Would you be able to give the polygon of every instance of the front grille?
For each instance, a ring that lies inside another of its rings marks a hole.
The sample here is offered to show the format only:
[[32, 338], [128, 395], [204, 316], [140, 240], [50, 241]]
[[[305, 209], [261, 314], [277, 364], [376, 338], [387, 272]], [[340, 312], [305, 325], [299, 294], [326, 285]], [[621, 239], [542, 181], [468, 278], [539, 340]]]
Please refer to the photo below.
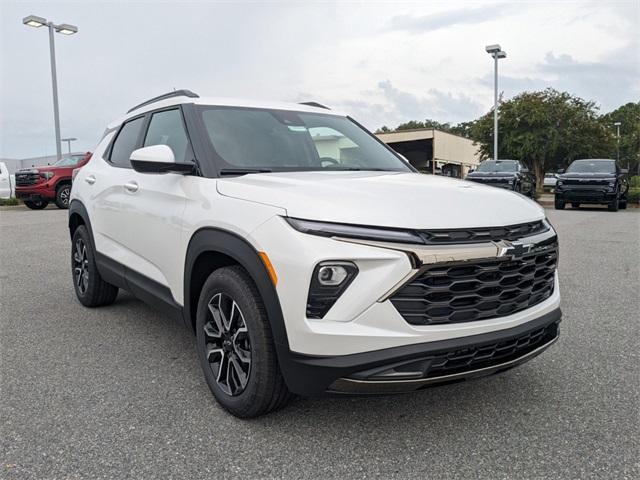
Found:
[[407, 322], [413, 325], [428, 325], [467, 322], [506, 316], [533, 306], [550, 297], [554, 288], [554, 277], [558, 257], [557, 242], [555, 238], [551, 244], [535, 246], [532, 252], [519, 259], [493, 259], [428, 266], [393, 295], [390, 299], [394, 306]]
[[541, 346], [548, 343], [558, 336], [558, 323], [552, 324], [517, 337], [495, 343], [450, 351], [434, 356], [424, 378], [436, 377], [469, 371], [501, 364], [521, 357]]
[[15, 180], [16, 186], [25, 186], [32, 185], [37, 183], [42, 179], [38, 173], [15, 173]]
[[476, 243], [505, 240], [513, 241], [521, 238], [538, 234], [546, 231], [550, 228], [542, 221], [537, 221], [528, 223], [499, 227], [473, 228], [438, 230], [423, 230], [419, 232], [426, 244], [443, 244]]
[[605, 179], [587, 179], [583, 180], [575, 179], [568, 179], [562, 181], [564, 186], [565, 185], [591, 186], [608, 186], [610, 181], [611, 180]]

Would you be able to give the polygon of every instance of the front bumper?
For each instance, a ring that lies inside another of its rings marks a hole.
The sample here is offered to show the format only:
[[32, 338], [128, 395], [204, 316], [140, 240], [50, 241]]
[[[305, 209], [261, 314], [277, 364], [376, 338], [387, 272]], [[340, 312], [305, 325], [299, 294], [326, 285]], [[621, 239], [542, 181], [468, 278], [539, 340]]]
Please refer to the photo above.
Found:
[[603, 188], [593, 187], [595, 188], [590, 188], [568, 189], [564, 188], [560, 189], [556, 188], [555, 193], [556, 200], [561, 200], [567, 202], [592, 203], [608, 203], [612, 201], [616, 198], [616, 192]]
[[21, 187], [17, 186], [15, 190], [15, 196], [19, 199], [25, 201], [50, 201], [55, 199], [55, 189], [51, 188], [46, 184], [43, 184], [39, 186], [35, 186]]
[[288, 386], [291, 391], [300, 395], [311, 396], [326, 394], [367, 394], [398, 393], [418, 390], [433, 385], [448, 383], [495, 374], [526, 362], [541, 353], [558, 339], [561, 310], [557, 308], [531, 321], [512, 328], [470, 336], [391, 348], [349, 355], [320, 357], [291, 353], [285, 358], [280, 359]]

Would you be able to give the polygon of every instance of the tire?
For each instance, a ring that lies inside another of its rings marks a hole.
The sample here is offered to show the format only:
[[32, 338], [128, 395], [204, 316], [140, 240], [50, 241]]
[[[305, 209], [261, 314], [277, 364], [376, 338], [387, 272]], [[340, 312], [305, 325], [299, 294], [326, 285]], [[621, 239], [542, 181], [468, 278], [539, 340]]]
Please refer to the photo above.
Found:
[[56, 205], [59, 209], [69, 209], [69, 199], [71, 191], [71, 184], [63, 184], [57, 188], [55, 201]]
[[619, 199], [617, 196], [615, 199], [611, 201], [608, 205], [608, 210], [613, 212], [617, 212], [619, 208]]
[[24, 201], [25, 206], [26, 206], [30, 209], [35, 210], [39, 210], [43, 209], [47, 207], [49, 202], [40, 200], [41, 201]]
[[572, 208], [576, 208], [576, 209], [580, 207], [580, 203], [571, 203]]
[[[197, 351], [207, 384], [219, 404], [233, 415], [242, 418], [253, 418], [281, 408], [286, 405], [291, 397], [279, 368], [271, 330], [261, 297], [254, 283], [245, 270], [238, 266], [219, 268], [209, 276], [202, 289], [198, 304], [196, 322]], [[231, 318], [225, 323], [222, 318]]]
[[624, 210], [628, 209], [627, 208], [627, 200], [621, 200], [619, 203], [619, 209]]
[[563, 210], [565, 207], [565, 202], [561, 200], [560, 200], [556, 197], [554, 201], [554, 205], [556, 210]]
[[87, 229], [84, 225], [80, 225], [75, 231], [72, 237], [71, 260], [71, 270], [74, 287], [77, 297], [81, 304], [87, 307], [96, 307], [110, 305], [115, 301], [118, 293], [118, 287], [108, 283], [103, 280], [97, 268], [95, 261], [95, 255]]

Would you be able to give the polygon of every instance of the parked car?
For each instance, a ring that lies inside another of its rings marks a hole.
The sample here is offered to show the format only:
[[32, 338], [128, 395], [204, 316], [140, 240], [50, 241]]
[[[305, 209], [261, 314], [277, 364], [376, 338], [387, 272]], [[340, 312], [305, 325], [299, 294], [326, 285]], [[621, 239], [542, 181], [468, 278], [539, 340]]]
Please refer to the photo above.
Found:
[[209, 387], [220, 404], [235, 416], [252, 417], [283, 407], [292, 393], [304, 395], [388, 393], [417, 390], [432, 385], [497, 373], [529, 360], [557, 341], [561, 316], [556, 268], [558, 256], [558, 238], [540, 206], [525, 197], [445, 177], [419, 174], [396, 153], [345, 114], [318, 106], [202, 98], [189, 91], [177, 91], [146, 101], [109, 126], [90, 161], [78, 172], [72, 188], [69, 218], [73, 283], [78, 300], [88, 308], [112, 304], [122, 288], [181, 320], [195, 333], [197, 353]]
[[621, 169], [613, 159], [583, 159], [572, 162], [565, 172], [559, 176], [555, 190], [555, 209], [564, 209], [567, 202], [574, 208], [579, 208], [581, 204], [606, 204], [611, 212], [620, 209], [626, 209], [629, 186], [626, 169]]
[[4, 162], [0, 162], [0, 198], [5, 199], [11, 198], [13, 195], [13, 188], [12, 175], [10, 175], [9, 171], [6, 164]]
[[58, 208], [65, 209], [69, 207], [69, 197], [71, 189], [72, 174], [73, 170], [86, 164], [91, 157], [91, 152], [78, 155], [70, 155], [61, 159], [52, 165], [33, 168], [23, 169], [15, 173], [16, 181], [15, 193], [17, 198], [23, 200], [25, 205], [31, 209], [37, 210], [45, 208], [53, 200]]
[[551, 191], [555, 188], [558, 177], [558, 174], [554, 173], [546, 173], [543, 180], [543, 188], [546, 189], [551, 190]]
[[477, 182], [514, 191], [535, 199], [536, 185], [536, 180], [534, 175], [520, 161], [514, 160], [487, 160], [480, 163], [477, 169], [466, 176], [466, 180]]

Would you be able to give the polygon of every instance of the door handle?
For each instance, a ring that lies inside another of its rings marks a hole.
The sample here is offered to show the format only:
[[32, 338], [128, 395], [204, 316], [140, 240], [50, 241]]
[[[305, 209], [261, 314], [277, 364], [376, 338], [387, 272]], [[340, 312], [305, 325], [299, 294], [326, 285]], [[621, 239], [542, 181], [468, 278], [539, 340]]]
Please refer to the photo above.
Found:
[[128, 192], [133, 193], [137, 192], [139, 188], [139, 187], [138, 183], [134, 181], [131, 181], [124, 184], [124, 187]]
[[96, 181], [96, 179], [94, 175], [90, 175], [86, 177], [85, 176], [85, 180], [89, 185], [93, 185]]

